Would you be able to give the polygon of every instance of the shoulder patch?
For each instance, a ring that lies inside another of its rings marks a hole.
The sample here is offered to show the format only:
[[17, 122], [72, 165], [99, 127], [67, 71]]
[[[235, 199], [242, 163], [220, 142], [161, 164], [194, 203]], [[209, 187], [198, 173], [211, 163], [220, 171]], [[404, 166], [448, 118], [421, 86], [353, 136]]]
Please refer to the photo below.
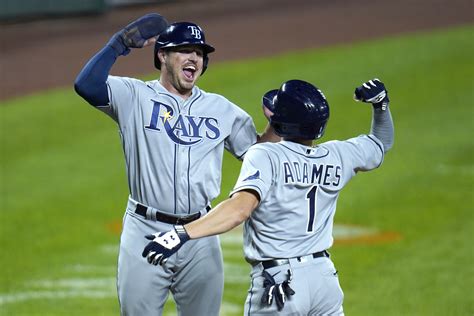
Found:
[[254, 180], [259, 178], [260, 174], [259, 170], [257, 170], [254, 174], [249, 176], [242, 181]]

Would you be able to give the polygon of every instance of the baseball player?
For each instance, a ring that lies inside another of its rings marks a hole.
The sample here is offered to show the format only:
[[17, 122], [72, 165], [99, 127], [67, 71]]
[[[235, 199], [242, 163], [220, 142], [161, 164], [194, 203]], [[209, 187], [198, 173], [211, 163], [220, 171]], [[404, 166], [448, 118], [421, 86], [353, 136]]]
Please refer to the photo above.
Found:
[[[206, 316], [219, 315], [223, 286], [223, 262], [218, 238], [214, 236], [189, 242], [162, 270], [149, 265], [140, 255], [147, 242], [143, 237], [154, 232], [170, 230], [174, 224], [187, 224], [197, 219], [209, 211], [212, 200], [219, 195], [223, 154], [224, 148], [240, 159], [257, 140], [279, 139], [269, 127], [261, 137], [257, 133], [251, 117], [237, 106], [222, 96], [201, 90], [195, 85], [197, 80], [208, 69], [209, 55], [216, 49], [207, 43], [202, 28], [193, 23], [183, 22], [168, 24], [167, 20], [158, 14], [148, 14], [133, 22], [115, 34], [105, 46], [85, 66], [76, 79], [75, 88], [78, 94], [98, 109], [106, 113], [117, 123], [124, 152], [130, 193], [123, 222], [118, 261], [117, 288], [122, 315], [161, 315], [170, 290], [177, 305], [178, 314], [186, 316]], [[155, 43], [154, 56], [154, 66], [161, 71], [160, 79], [145, 82], [137, 79], [109, 75], [110, 69], [119, 56], [127, 55], [132, 48], [141, 48]]]
[[244, 258], [252, 265], [251, 284], [245, 304], [245, 315], [343, 315], [343, 295], [335, 268], [328, 252], [333, 243], [332, 231], [337, 199], [341, 190], [357, 172], [375, 169], [382, 163], [384, 155], [393, 145], [393, 123], [388, 105], [389, 99], [383, 83], [374, 79], [355, 89], [355, 99], [374, 104], [371, 133], [342, 141], [331, 141], [312, 146], [313, 140], [322, 137], [329, 118], [329, 105], [323, 93], [311, 84], [300, 80], [287, 81], [277, 90], [270, 91], [264, 96], [263, 103], [273, 113], [270, 122], [277, 134], [284, 138], [281, 142], [253, 145], [245, 156], [240, 175], [229, 199], [222, 202], [207, 215], [195, 222], [185, 225], [177, 225], [169, 232], [158, 232], [145, 238], [153, 240], [146, 246], [142, 254], [152, 264], [162, 264], [166, 270], [170, 261], [176, 260], [172, 254], [186, 246], [188, 240], [225, 232], [245, 221], [244, 228]]

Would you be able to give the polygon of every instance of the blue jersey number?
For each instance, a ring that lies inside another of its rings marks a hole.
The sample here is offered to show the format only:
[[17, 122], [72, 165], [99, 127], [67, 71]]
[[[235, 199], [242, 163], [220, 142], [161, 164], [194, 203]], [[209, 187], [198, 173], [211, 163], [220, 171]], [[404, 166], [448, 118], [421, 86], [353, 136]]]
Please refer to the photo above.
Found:
[[306, 196], [307, 201], [308, 199], [309, 207], [309, 217], [307, 229], [307, 232], [313, 232], [313, 226], [315, 221], [316, 215], [316, 210], [317, 204], [316, 195], [318, 187], [319, 186], [313, 186], [308, 192]]

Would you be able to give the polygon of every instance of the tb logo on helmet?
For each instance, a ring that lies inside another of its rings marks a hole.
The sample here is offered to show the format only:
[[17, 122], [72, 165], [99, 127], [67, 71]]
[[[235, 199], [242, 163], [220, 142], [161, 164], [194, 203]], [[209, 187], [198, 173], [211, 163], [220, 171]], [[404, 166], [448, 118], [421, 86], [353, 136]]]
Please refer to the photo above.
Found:
[[201, 30], [196, 26], [188, 26], [188, 29], [192, 30], [191, 31], [191, 35], [195, 37], [197, 39], [201, 39]]

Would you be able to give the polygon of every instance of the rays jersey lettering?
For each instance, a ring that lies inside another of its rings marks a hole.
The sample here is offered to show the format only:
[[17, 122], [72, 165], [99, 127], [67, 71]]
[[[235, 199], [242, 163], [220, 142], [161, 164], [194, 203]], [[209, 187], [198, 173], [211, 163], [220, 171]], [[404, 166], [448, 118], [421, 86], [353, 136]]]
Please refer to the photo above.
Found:
[[145, 129], [156, 131], [165, 131], [169, 138], [175, 143], [183, 145], [194, 145], [206, 138], [212, 140], [219, 138], [220, 132], [217, 119], [212, 117], [205, 117], [180, 114], [175, 117], [173, 108], [166, 104], [155, 101], [153, 101], [154, 103], [149, 125], [145, 126]]
[[342, 169], [340, 165], [306, 163], [302, 163], [295, 161], [291, 162], [283, 161], [284, 181], [285, 184], [293, 184], [297, 183], [302, 184], [313, 184], [338, 186], [340, 182]]

